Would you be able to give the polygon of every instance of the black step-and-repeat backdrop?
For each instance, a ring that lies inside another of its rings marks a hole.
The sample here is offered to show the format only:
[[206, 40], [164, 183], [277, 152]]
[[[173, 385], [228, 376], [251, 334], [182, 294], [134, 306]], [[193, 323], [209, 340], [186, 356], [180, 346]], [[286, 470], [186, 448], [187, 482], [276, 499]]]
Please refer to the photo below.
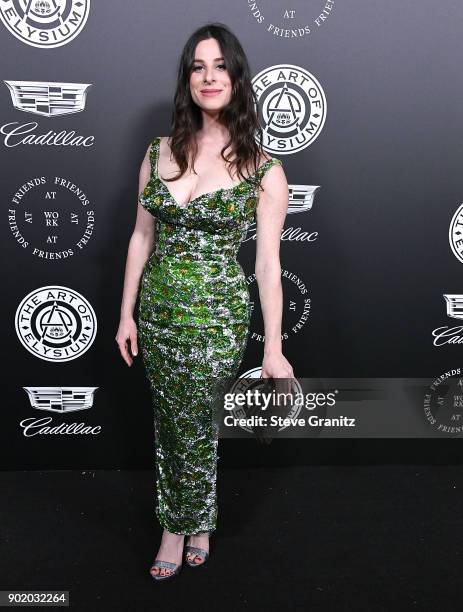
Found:
[[[139, 0], [129, 5], [121, 0], [1, 0], [0, 150], [2, 175], [3, 355], [2, 467], [6, 469], [152, 467], [154, 438], [151, 399], [139, 356], [129, 369], [120, 356], [116, 342], [126, 254], [136, 215], [139, 168], [149, 142], [157, 135], [168, 135], [178, 58], [185, 41], [196, 27], [215, 20], [226, 24], [239, 36], [250, 62], [267, 152], [281, 160], [289, 183], [289, 209], [281, 239], [282, 282], [284, 295], [283, 350], [298, 377], [438, 377], [459, 376], [463, 310], [463, 250], [461, 69], [463, 4], [453, 1], [411, 0], [407, 3], [352, 0], [199, 2]], [[251, 227], [239, 255], [254, 306], [250, 337], [240, 375], [255, 376], [260, 372], [264, 340], [257, 285], [254, 275], [255, 227]], [[263, 453], [267, 460], [290, 464], [316, 460], [326, 451], [339, 462], [349, 461], [358, 439], [343, 447], [339, 440], [282, 440]], [[256, 442], [237, 438], [221, 455], [226, 463], [256, 460]], [[409, 440], [409, 447], [416, 458], [434, 457], [455, 440]], [[382, 452], [396, 458], [397, 440], [387, 440]], [[368, 440], [371, 460], [379, 441]]]

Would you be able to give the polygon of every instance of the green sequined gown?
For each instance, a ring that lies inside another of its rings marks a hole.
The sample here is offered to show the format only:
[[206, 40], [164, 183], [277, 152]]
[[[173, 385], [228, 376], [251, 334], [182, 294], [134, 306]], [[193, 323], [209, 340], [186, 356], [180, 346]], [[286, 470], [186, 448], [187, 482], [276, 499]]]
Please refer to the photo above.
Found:
[[[247, 343], [251, 312], [249, 292], [243, 270], [237, 259], [238, 250], [250, 224], [255, 218], [258, 188], [245, 180], [235, 186], [200, 195], [184, 206], [175, 201], [166, 185], [159, 177], [157, 165], [160, 138], [154, 138], [150, 148], [151, 175], [147, 186], [139, 196], [140, 204], [155, 217], [155, 248], [145, 266], [141, 280], [138, 326], [138, 340], [152, 396], [154, 412], [156, 479], [157, 501], [155, 511], [161, 525], [172, 533], [189, 534], [215, 531], [218, 511], [216, 495], [218, 428], [212, 416], [211, 391], [216, 380], [237, 376]], [[272, 165], [282, 162], [272, 157], [263, 163], [254, 175], [263, 176]]]

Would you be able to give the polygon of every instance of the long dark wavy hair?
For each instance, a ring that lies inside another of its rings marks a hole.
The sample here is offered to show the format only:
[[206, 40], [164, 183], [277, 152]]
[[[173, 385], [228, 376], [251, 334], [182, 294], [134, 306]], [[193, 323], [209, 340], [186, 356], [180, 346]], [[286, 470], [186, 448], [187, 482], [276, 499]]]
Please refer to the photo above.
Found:
[[[193, 170], [198, 150], [195, 134], [202, 126], [202, 117], [201, 110], [194, 102], [191, 96], [189, 83], [194, 60], [196, 46], [200, 41], [211, 38], [216, 39], [220, 47], [226, 68], [232, 84], [232, 95], [229, 103], [220, 110], [218, 119], [220, 123], [227, 127], [230, 136], [229, 140], [221, 151], [221, 156], [231, 169], [235, 165], [237, 177], [242, 177], [244, 181], [260, 185], [260, 181], [255, 174], [261, 157], [264, 153], [262, 146], [262, 129], [259, 123], [256, 110], [257, 104], [257, 97], [252, 87], [250, 70], [246, 56], [238, 39], [225, 24], [214, 22], [201, 26], [188, 39], [181, 54], [178, 67], [177, 86], [174, 98], [174, 105], [171, 120], [170, 149], [179, 168], [179, 174], [175, 177], [163, 181], [176, 181], [188, 170], [188, 161], [191, 157]], [[231, 155], [224, 157], [224, 151], [230, 146], [235, 158], [230, 162]], [[250, 169], [254, 173], [246, 177], [243, 173], [243, 169]]]

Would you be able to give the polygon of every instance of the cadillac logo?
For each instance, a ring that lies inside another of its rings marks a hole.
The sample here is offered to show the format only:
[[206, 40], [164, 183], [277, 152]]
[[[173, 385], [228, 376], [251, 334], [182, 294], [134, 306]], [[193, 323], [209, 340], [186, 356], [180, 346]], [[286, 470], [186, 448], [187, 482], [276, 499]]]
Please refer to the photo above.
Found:
[[59, 413], [66, 413], [79, 410], [90, 409], [93, 405], [94, 394], [98, 387], [23, 387], [27, 393], [32, 407], [41, 410], [46, 410]]
[[10, 91], [13, 105], [18, 110], [48, 117], [71, 114], [83, 111], [85, 107], [87, 91], [91, 84], [53, 82], [27, 81], [18, 81], [4, 80], [5, 83], [8, 87]]

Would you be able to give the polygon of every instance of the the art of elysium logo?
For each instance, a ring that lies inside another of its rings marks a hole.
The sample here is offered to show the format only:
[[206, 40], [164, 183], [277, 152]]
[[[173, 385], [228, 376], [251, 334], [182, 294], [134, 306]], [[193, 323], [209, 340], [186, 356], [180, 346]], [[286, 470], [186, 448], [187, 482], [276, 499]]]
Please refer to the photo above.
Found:
[[252, 15], [258, 23], [263, 25], [268, 33], [275, 37], [287, 39], [306, 37], [314, 30], [316, 30], [323, 25], [332, 13], [334, 6], [334, 0], [317, 0], [314, 2], [269, 3], [264, 0], [248, 0], [248, 8]]
[[[301, 332], [304, 328], [309, 318], [311, 309], [311, 299], [309, 296], [309, 289], [303, 280], [296, 274], [282, 268], [281, 271], [281, 278], [283, 290], [283, 300], [284, 326], [282, 330], [282, 340], [287, 340], [291, 334], [295, 335]], [[259, 299], [259, 295], [255, 273], [246, 276], [246, 281], [250, 290], [251, 300], [250, 305], [253, 312], [255, 309], [255, 304]], [[257, 308], [259, 315], [259, 321], [250, 335], [251, 339], [263, 344], [265, 341], [264, 322], [261, 314], [261, 308]]]
[[425, 417], [434, 429], [440, 433], [453, 434], [463, 434], [463, 381], [461, 369], [458, 367], [445, 372], [433, 381], [429, 388], [429, 393], [425, 393], [424, 404], [424, 409]]
[[93, 235], [95, 219], [95, 213], [84, 190], [66, 178], [55, 176], [51, 178], [35, 177], [28, 180], [17, 189], [12, 198], [8, 212], [8, 221], [13, 237], [20, 246], [39, 259], [50, 261], [60, 261], [70, 258], [85, 248]]
[[306, 70], [298, 66], [286, 64], [281, 64], [264, 69], [253, 78], [253, 88], [257, 96], [259, 120], [263, 130], [263, 146], [266, 151], [274, 155], [291, 154], [302, 150], [314, 142], [320, 134], [326, 119], [327, 106], [324, 91], [316, 78]]
[[16, 38], [29, 45], [40, 48], [55, 48], [66, 44], [74, 39], [82, 30], [87, 20], [90, 8], [90, 0], [2, 0], [0, 4], [0, 18], [5, 26]]
[[24, 347], [35, 356], [48, 361], [59, 362], [69, 361], [78, 358], [89, 349], [95, 339], [97, 328], [97, 322], [95, 313], [91, 305], [82, 295], [66, 287], [58, 286], [46, 286], [33, 291], [24, 298], [17, 309], [15, 319], [15, 327], [19, 338]]
[[449, 233], [449, 240], [452, 251], [455, 256], [459, 261], [463, 263], [463, 204], [461, 204], [453, 216], [450, 224]]

